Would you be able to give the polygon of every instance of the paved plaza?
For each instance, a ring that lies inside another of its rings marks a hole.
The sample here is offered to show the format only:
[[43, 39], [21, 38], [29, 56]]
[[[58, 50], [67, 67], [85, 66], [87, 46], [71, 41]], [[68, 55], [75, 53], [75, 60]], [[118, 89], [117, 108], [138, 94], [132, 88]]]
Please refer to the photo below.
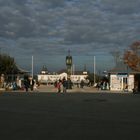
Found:
[[55, 88], [49, 88], [50, 91], [44, 91], [47, 87], [41, 87], [40, 91], [32, 92], [28, 92], [31, 94], [26, 94], [26, 92], [7, 92], [1, 93], [0, 98], [0, 138], [3, 140], [67, 140], [101, 140], [105, 139], [109, 140], [133, 140], [140, 139], [140, 95], [138, 94], [135, 95], [131, 93], [119, 93], [99, 92], [93, 91], [95, 92], [76, 92], [76, 87], [74, 92], [70, 92], [63, 94], [61, 93], [51, 92]]
[[[82, 88], [80, 88], [75, 85], [75, 86], [72, 87], [72, 89], [68, 89], [67, 92], [70, 93], [116, 93], [116, 91], [104, 90], [99, 90], [96, 88], [92, 86], [91, 87], [85, 86]], [[41, 92], [48, 92], [48, 93], [52, 92], [57, 93], [58, 89], [57, 91], [57, 87], [56, 89], [53, 85], [40, 85], [36, 91]], [[118, 91], [117, 91], [117, 93], [127, 93], [125, 92], [120, 91], [122, 92]]]
[[[67, 91], [68, 93], [72, 93], [76, 92], [76, 93], [78, 92], [82, 93], [80, 92], [85, 93], [90, 93], [93, 92], [91, 93], [96, 92], [99, 91], [97, 89], [93, 87], [89, 87], [85, 86], [82, 88], [76, 87], [78, 86], [73, 86], [72, 89], [68, 89]], [[57, 92], [58, 91], [57, 88], [56, 88], [52, 85], [40, 85], [37, 90], [37, 91], [42, 92]]]

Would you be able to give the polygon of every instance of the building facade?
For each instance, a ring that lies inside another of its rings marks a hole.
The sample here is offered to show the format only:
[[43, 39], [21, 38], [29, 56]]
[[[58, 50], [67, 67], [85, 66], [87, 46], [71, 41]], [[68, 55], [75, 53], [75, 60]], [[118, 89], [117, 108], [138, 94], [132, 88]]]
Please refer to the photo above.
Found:
[[111, 70], [110, 71], [109, 73], [110, 77], [109, 75], [110, 79], [110, 90], [119, 91], [133, 91], [135, 83], [135, 76], [136, 72], [132, 70], [126, 65], [122, 62], [120, 62], [116, 67]]
[[111, 73], [110, 76], [110, 90], [115, 91], [133, 91], [134, 87], [134, 74], [119, 73]]
[[[65, 79], [68, 79], [68, 74], [64, 72], [63, 73], [57, 74], [44, 74], [42, 73], [37, 75], [38, 79], [38, 82], [41, 84], [54, 84], [56, 81], [61, 80], [65, 77]], [[72, 83], [79, 83], [83, 80], [84, 81], [86, 81], [87, 75], [88, 77], [87, 73], [85, 74], [79, 74], [71, 75], [70, 77], [70, 81], [71, 79]]]

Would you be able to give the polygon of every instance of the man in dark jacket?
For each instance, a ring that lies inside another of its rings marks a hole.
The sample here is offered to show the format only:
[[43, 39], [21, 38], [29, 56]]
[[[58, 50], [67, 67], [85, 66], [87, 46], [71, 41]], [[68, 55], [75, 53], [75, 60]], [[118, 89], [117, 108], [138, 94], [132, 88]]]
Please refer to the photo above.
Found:
[[63, 86], [63, 93], [66, 93], [67, 85], [67, 81], [64, 77], [62, 82]]

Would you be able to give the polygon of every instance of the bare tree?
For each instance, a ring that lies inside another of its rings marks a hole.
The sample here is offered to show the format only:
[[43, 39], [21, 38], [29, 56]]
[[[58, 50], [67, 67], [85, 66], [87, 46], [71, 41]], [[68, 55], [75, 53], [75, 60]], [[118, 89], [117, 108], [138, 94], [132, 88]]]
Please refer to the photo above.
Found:
[[114, 50], [109, 53], [113, 56], [115, 64], [117, 65], [119, 63], [121, 55], [121, 52], [118, 50]]
[[124, 60], [125, 65], [126, 64], [132, 69], [136, 71], [140, 71], [140, 41], [135, 41], [137, 42], [132, 43], [129, 48], [130, 48], [130, 49], [124, 52], [124, 59], [123, 57]]

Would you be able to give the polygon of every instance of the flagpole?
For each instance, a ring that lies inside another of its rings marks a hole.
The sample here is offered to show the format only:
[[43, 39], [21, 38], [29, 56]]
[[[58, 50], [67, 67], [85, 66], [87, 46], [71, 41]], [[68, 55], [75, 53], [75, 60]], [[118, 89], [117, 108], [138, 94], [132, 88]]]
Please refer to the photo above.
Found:
[[95, 85], [95, 79], [96, 67], [96, 60], [95, 59], [96, 59], [94, 55], [94, 83]]
[[33, 77], [33, 55], [32, 57], [32, 79]]

